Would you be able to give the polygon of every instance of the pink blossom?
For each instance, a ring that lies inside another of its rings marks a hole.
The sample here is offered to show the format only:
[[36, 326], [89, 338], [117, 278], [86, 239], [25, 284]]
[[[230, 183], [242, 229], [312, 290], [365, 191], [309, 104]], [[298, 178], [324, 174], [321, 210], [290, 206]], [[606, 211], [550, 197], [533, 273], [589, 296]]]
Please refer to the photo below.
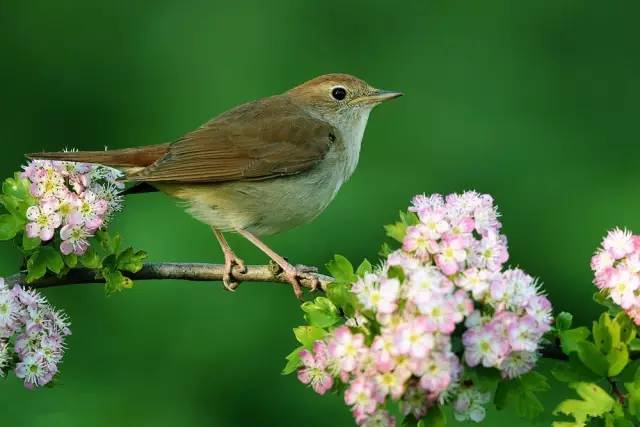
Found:
[[356, 410], [362, 411], [363, 414], [371, 414], [375, 411], [379, 402], [376, 398], [375, 393], [375, 388], [374, 384], [363, 377], [359, 377], [352, 381], [349, 387], [345, 392], [344, 396], [345, 402]]
[[465, 347], [464, 357], [468, 365], [472, 367], [482, 364], [485, 367], [494, 367], [499, 365], [506, 355], [509, 349], [509, 344], [502, 337], [495, 333], [494, 329], [487, 325], [476, 329], [469, 329], [463, 335], [463, 343]]
[[362, 355], [364, 351], [364, 338], [362, 334], [353, 334], [347, 326], [342, 326], [335, 330], [332, 339], [329, 341], [328, 352], [331, 358], [335, 360], [339, 369], [345, 372], [351, 372], [356, 368], [358, 360]]
[[327, 349], [326, 344], [322, 341], [316, 341], [312, 352], [305, 350], [300, 351], [300, 358], [304, 366], [298, 370], [298, 379], [305, 384], [310, 384], [315, 392], [321, 395], [333, 387], [333, 379], [327, 370]]
[[56, 213], [57, 205], [55, 200], [49, 199], [45, 199], [40, 206], [32, 206], [27, 209], [26, 215], [29, 222], [26, 227], [26, 233], [30, 238], [38, 237], [43, 241], [47, 241], [52, 239], [56, 228], [60, 226], [61, 222], [61, 217]]
[[622, 258], [627, 255], [632, 253], [634, 250], [634, 241], [631, 232], [624, 230], [617, 228], [610, 231], [603, 241], [602, 246], [615, 260]]
[[398, 353], [408, 355], [412, 357], [419, 358], [424, 358], [433, 347], [434, 341], [433, 334], [434, 330], [430, 323], [428, 318], [424, 316], [419, 316], [411, 321], [404, 323], [398, 327], [394, 336], [394, 340]]
[[462, 263], [466, 259], [467, 255], [466, 249], [464, 243], [464, 239], [460, 237], [454, 237], [444, 241], [440, 248], [440, 252], [435, 256], [436, 264], [442, 271], [446, 275], [452, 275], [456, 273], [460, 270]]

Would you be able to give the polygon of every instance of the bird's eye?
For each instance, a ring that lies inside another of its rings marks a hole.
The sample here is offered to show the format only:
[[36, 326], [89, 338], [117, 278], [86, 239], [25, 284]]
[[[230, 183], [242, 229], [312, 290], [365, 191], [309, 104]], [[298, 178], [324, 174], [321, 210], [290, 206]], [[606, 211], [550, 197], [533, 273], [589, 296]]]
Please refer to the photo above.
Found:
[[331, 94], [333, 98], [340, 101], [340, 100], [344, 100], [347, 94], [346, 89], [342, 87], [335, 87], [334, 89], [333, 87]]

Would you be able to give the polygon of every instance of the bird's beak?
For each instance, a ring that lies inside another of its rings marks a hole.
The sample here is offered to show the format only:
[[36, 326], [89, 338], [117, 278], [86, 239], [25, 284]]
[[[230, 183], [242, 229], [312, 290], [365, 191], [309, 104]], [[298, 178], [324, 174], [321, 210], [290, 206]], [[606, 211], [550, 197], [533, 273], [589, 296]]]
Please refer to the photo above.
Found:
[[354, 99], [349, 103], [366, 104], [376, 104], [402, 96], [403, 96], [403, 92], [382, 90], [376, 89], [371, 94]]

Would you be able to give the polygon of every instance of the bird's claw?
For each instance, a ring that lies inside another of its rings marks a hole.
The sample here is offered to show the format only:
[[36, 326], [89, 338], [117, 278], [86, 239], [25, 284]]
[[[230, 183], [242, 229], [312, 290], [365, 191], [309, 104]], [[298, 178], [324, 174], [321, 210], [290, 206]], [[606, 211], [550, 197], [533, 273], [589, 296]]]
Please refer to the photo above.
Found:
[[240, 273], [246, 273], [246, 267], [243, 260], [237, 257], [235, 254], [231, 253], [232, 254], [225, 254], [225, 266], [223, 276], [223, 284], [226, 289], [233, 292], [237, 289], [241, 282], [236, 278], [234, 274], [234, 270]]
[[312, 284], [309, 289], [312, 292], [316, 290], [319, 284], [317, 277], [312, 273], [318, 270], [312, 267], [298, 266], [294, 268], [285, 270], [283, 273], [285, 279], [292, 285], [295, 296], [300, 300], [303, 300], [303, 293], [300, 281], [303, 280]]

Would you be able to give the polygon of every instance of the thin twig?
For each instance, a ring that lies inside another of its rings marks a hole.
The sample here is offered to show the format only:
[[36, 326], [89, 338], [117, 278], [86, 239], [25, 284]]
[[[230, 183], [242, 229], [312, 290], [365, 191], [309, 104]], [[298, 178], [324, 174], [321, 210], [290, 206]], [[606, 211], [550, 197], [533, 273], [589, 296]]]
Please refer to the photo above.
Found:
[[[221, 264], [195, 263], [146, 263], [141, 270], [136, 273], [123, 273], [134, 281], [147, 280], [177, 280], [218, 282], [222, 281], [225, 266]], [[105, 283], [103, 279], [96, 279], [97, 271], [89, 269], [72, 269], [64, 277], [48, 276], [26, 285], [26, 272], [21, 272], [5, 278], [5, 282], [10, 285], [19, 284], [28, 286], [32, 288], [45, 288], [76, 284]], [[278, 268], [271, 265], [249, 265], [244, 273], [234, 270], [233, 275], [238, 282], [260, 282], [288, 284], [289, 283]], [[542, 357], [559, 360], [566, 360], [567, 358], [556, 343], [551, 343], [544, 346], [540, 351]], [[327, 285], [333, 281], [332, 277], [317, 273], [309, 273], [314, 275], [319, 281], [318, 291], [326, 291]], [[300, 283], [304, 288], [312, 289], [313, 285], [312, 281], [301, 278]], [[297, 266], [307, 271], [314, 269], [304, 266]]]
[[[221, 264], [193, 263], [146, 263], [141, 270], [136, 273], [123, 273], [133, 280], [177, 280], [200, 281], [222, 281], [225, 266]], [[48, 276], [26, 285], [26, 272], [20, 272], [4, 279], [9, 285], [18, 284], [24, 285], [34, 288], [44, 288], [75, 284], [104, 283], [103, 279], [96, 279], [97, 271], [89, 269], [72, 269], [64, 277]], [[267, 282], [289, 284], [281, 271], [271, 265], [248, 265], [245, 273], [234, 270], [233, 275], [240, 282]], [[312, 273], [319, 281], [318, 290], [326, 290], [326, 286], [333, 280], [331, 277], [316, 273]], [[308, 289], [312, 289], [313, 285], [311, 280], [300, 278], [300, 285]], [[308, 267], [297, 266], [305, 271], [313, 270]]]

